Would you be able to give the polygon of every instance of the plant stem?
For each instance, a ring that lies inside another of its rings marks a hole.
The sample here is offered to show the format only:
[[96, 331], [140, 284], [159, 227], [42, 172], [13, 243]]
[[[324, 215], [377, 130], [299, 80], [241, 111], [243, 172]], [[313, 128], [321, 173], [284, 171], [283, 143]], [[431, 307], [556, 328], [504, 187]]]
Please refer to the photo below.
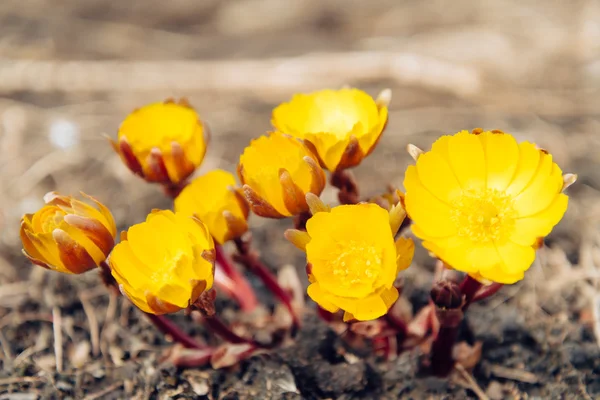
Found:
[[433, 374], [440, 377], [444, 377], [448, 375], [454, 366], [453, 350], [458, 334], [459, 325], [463, 318], [463, 314], [460, 309], [452, 310], [443, 310], [437, 309], [436, 314], [440, 322], [440, 329], [437, 336], [432, 345], [431, 352], [431, 370]]
[[470, 292], [468, 299], [472, 299], [476, 286], [474, 282], [480, 285], [478, 281], [465, 279], [460, 286], [449, 280], [443, 280], [435, 282], [432, 287], [431, 294], [431, 299], [435, 309], [435, 315], [439, 322], [439, 331], [438, 331], [431, 348], [430, 362], [431, 372], [435, 375], [441, 377], [447, 376], [454, 367], [453, 350], [458, 334], [459, 327], [464, 315], [463, 310], [464, 304], [462, 299], [468, 297], [463, 291], [463, 287]]
[[225, 254], [222, 248], [219, 244], [215, 244], [216, 256], [216, 268], [222, 270], [224, 274], [230, 278], [236, 286], [231, 291], [229, 287], [225, 289], [239, 304], [242, 310], [250, 312], [254, 310], [258, 305], [258, 301], [254, 292], [251, 286], [244, 276], [240, 273]]
[[176, 184], [167, 185], [163, 185], [163, 190], [166, 196], [171, 197], [169, 198], [175, 199], [188, 184], [190, 182], [186, 179]]
[[153, 314], [145, 313], [149, 320], [154, 324], [156, 328], [164, 334], [171, 336], [172, 340], [180, 344], [186, 348], [197, 349], [207, 349], [208, 346], [203, 345], [198, 342], [182, 331], [171, 321], [162, 315], [157, 315]]
[[330, 181], [331, 185], [339, 189], [338, 198], [341, 204], [357, 204], [360, 200], [360, 196], [358, 186], [356, 181], [352, 173], [346, 170], [341, 169], [331, 173]]
[[206, 348], [192, 351], [188, 350], [175, 355], [167, 359], [176, 366], [182, 368], [196, 368], [204, 366], [208, 364], [211, 360], [212, 356], [216, 353], [217, 349], [213, 348]]
[[480, 282], [473, 278], [468, 274], [460, 284], [460, 289], [464, 297], [463, 312], [467, 309], [472, 302], [474, 297], [477, 292], [482, 286]]
[[242, 239], [238, 238], [234, 240], [238, 251], [238, 260], [245, 265], [248, 270], [256, 275], [265, 285], [284, 305], [288, 310], [292, 318], [291, 334], [294, 336], [300, 324], [299, 319], [292, 305], [292, 299], [289, 293], [282, 288], [275, 277], [270, 271], [259, 259], [256, 253], [250, 249], [250, 243], [242, 241]]
[[475, 302], [489, 297], [493, 295], [499, 291], [504, 285], [504, 284], [494, 282], [490, 285], [481, 287], [475, 294], [473, 297], [471, 302]]
[[259, 343], [252, 339], [243, 337], [237, 334], [231, 330], [228, 326], [215, 316], [209, 316], [203, 318], [204, 323], [214, 332], [227, 342], [234, 344], [248, 344], [255, 348], [266, 348], [270, 347], [270, 346]]

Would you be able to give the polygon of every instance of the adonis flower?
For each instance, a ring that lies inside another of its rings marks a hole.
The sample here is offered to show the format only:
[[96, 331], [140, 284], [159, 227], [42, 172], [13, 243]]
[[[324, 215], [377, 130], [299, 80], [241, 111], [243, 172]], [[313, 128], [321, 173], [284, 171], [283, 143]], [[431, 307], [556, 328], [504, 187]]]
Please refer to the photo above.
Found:
[[151, 213], [144, 222], [130, 227], [127, 233], [122, 234], [122, 240], [114, 249], [109, 259], [113, 277], [118, 282], [120, 290], [139, 308], [147, 313], [160, 314], [176, 312], [194, 303], [202, 293], [212, 287], [214, 278], [214, 242], [205, 225], [197, 218], [164, 210]]
[[563, 177], [561, 169], [552, 160], [552, 156], [529, 142], [518, 143], [511, 135], [498, 131], [486, 132], [477, 130], [472, 133], [463, 131], [451, 136], [443, 136], [434, 143], [431, 151], [422, 154], [418, 151], [412, 153], [417, 156], [416, 165], [407, 168], [404, 183], [406, 189], [405, 202], [407, 213], [414, 222], [413, 229], [414, 234], [424, 240], [423, 245], [452, 268], [468, 273], [473, 276], [501, 283], [513, 283], [522, 279], [535, 258], [535, 247], [539, 238], [546, 236], [561, 219], [567, 208], [568, 198], [561, 190], [576, 179], [572, 174]]
[[54, 192], [50, 192], [43, 197], [47, 204], [35, 213], [24, 215], [21, 221], [20, 235], [24, 249], [23, 253], [33, 263], [42, 267], [60, 272], [77, 274], [85, 272], [97, 266], [104, 261], [114, 246], [114, 239], [116, 235], [116, 228], [114, 220], [109, 210], [102, 204], [91, 196], [83, 195], [96, 205], [97, 209], [83, 202], [68, 196], [62, 196]]
[[117, 142], [111, 140], [114, 149], [120, 156], [129, 169], [149, 182], [155, 182], [163, 184], [177, 184], [189, 176], [201, 163], [205, 155], [207, 144], [207, 138], [205, 129], [197, 114], [187, 101], [182, 99], [177, 104], [172, 100], [147, 105], [134, 111], [124, 120], [119, 129]]
[[342, 89], [340, 90], [324, 90], [307, 94], [296, 94], [289, 103], [284, 103], [275, 108], [272, 115], [272, 124], [279, 131], [304, 140], [318, 156], [322, 165], [332, 172], [336, 170], [356, 166], [369, 154], [373, 151], [386, 125], [388, 117], [388, 111], [387, 107], [392, 93], [388, 90], [382, 92], [376, 101], [366, 93], [357, 89]]
[[411, 263], [414, 250], [414, 244], [411, 239], [400, 238], [395, 242], [394, 237], [404, 217], [404, 211], [400, 205], [392, 208], [389, 212], [376, 204], [361, 203], [354, 205], [343, 205], [317, 212], [306, 223], [306, 232], [295, 230], [287, 230], [286, 237], [306, 253], [309, 282], [308, 295], [323, 308], [330, 312], [345, 311], [343, 319], [372, 320], [386, 314], [390, 307], [398, 299], [398, 290], [393, 286], [399, 271], [406, 269]]
[[305, 198], [306, 193], [320, 194], [325, 186], [326, 180], [324, 172], [319, 165], [314, 154], [300, 141], [290, 136], [279, 133], [273, 133], [267, 136], [262, 136], [252, 141], [241, 156], [238, 168], [238, 174], [243, 185], [243, 191], [252, 211], [259, 216], [274, 218], [281, 218], [296, 215], [309, 210]]
[[236, 183], [235, 178], [231, 173], [221, 170], [214, 170], [196, 178], [188, 185], [182, 191], [175, 200], [175, 211], [190, 215], [194, 215], [204, 222], [215, 240], [220, 244], [232, 239], [239, 237], [248, 230], [247, 220], [249, 212], [248, 206], [243, 196], [235, 187]]

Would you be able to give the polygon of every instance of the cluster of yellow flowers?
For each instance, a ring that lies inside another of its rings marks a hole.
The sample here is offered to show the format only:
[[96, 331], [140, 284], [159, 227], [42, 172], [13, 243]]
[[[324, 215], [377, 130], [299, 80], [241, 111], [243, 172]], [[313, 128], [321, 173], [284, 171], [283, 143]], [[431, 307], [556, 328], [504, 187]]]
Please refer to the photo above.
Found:
[[274, 131], [251, 141], [240, 157], [237, 171], [240, 187], [233, 174], [219, 169], [187, 181], [203, 160], [208, 144], [208, 129], [187, 101], [150, 104], [135, 111], [123, 121], [113, 146], [131, 171], [149, 181], [175, 188], [174, 210], [153, 211], [144, 222], [130, 227], [115, 247], [116, 227], [108, 209], [91, 197], [98, 209], [70, 197], [48, 194], [47, 205], [33, 215], [23, 216], [21, 232], [25, 255], [34, 263], [60, 272], [81, 273], [107, 263], [122, 292], [143, 311], [156, 314], [173, 312], [192, 305], [214, 282], [215, 246], [240, 237], [248, 230], [248, 212], [270, 218], [305, 216], [305, 229], [288, 230], [285, 237], [306, 253], [310, 297], [328, 312], [344, 311], [344, 319], [371, 320], [386, 314], [399, 295], [394, 283], [400, 271], [410, 266], [415, 246], [412, 239], [396, 235], [406, 215], [410, 218], [414, 235], [423, 240], [423, 246], [450, 268], [462, 271], [483, 282], [513, 283], [521, 279], [533, 261], [537, 244], [561, 220], [569, 201], [563, 191], [574, 179], [574, 175], [563, 175], [550, 154], [528, 142], [518, 143], [513, 136], [499, 131], [464, 131], [439, 138], [428, 152], [410, 146], [416, 165], [409, 166], [404, 177], [405, 194], [398, 192], [399, 201], [388, 208], [369, 202], [328, 207], [318, 199], [326, 184], [325, 170], [335, 173], [357, 165], [374, 150], [386, 125], [391, 94], [387, 89], [376, 99], [355, 88], [300, 94], [275, 108], [271, 117]]

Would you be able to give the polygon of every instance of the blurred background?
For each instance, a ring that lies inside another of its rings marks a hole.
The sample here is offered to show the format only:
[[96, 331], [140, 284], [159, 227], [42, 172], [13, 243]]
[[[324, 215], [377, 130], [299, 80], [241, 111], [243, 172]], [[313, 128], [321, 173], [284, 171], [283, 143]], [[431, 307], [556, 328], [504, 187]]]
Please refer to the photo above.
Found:
[[[548, 240], [550, 247], [527, 279], [549, 279], [554, 273], [561, 278], [577, 276], [588, 283], [590, 297], [597, 299], [594, 288], [600, 276], [600, 26], [600, 2], [593, 0], [557, 1], [523, 0], [496, 1], [388, 0], [153, 0], [120, 2], [104, 0], [3, 0], [0, 4], [0, 266], [0, 315], [7, 315], [22, 306], [40, 301], [37, 283], [50, 279], [44, 270], [32, 269], [20, 254], [19, 219], [23, 213], [32, 212], [42, 205], [42, 195], [51, 190], [73, 195], [82, 190], [97, 197], [110, 207], [121, 227], [143, 220], [150, 208], [170, 206], [158, 189], [133, 176], [113, 153], [103, 134], [115, 137], [120, 121], [137, 106], [171, 97], [187, 97], [212, 129], [213, 137], [200, 173], [216, 167], [233, 171], [239, 155], [251, 138], [270, 130], [270, 110], [296, 92], [353, 85], [375, 95], [387, 86], [393, 90], [389, 125], [376, 150], [355, 172], [365, 196], [383, 192], [387, 183], [401, 186], [405, 166], [410, 162], [404, 147], [410, 142], [427, 149], [438, 135], [479, 127], [503, 130], [548, 149], [565, 172], [577, 173], [580, 181], [569, 190], [571, 201], [567, 215]], [[288, 263], [291, 246], [281, 240], [281, 223], [253, 218], [252, 229], [275, 243], [264, 250], [272, 266]], [[540, 262], [559, 266], [557, 270], [540, 268]], [[324, 199], [333, 201], [335, 193], [328, 189]]]

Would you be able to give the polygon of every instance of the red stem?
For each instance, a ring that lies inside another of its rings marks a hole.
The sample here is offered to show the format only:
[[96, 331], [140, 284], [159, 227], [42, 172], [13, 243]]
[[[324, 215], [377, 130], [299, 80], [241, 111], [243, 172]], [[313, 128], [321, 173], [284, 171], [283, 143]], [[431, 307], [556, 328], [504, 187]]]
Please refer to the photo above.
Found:
[[444, 377], [448, 375], [454, 366], [454, 360], [452, 356], [454, 346], [458, 333], [458, 326], [445, 326], [443, 323], [437, 336], [432, 345], [430, 362], [431, 360], [431, 369], [434, 375], [441, 377]]
[[248, 270], [255, 274], [276, 297], [282, 302], [289, 312], [293, 321], [291, 329], [292, 336], [294, 336], [300, 324], [299, 319], [292, 305], [292, 299], [289, 293], [282, 288], [275, 277], [270, 271], [258, 258], [256, 254], [249, 249], [249, 245], [245, 243], [238, 237], [235, 241], [239, 254], [239, 261], [245, 265]]
[[504, 284], [494, 282], [490, 285], [481, 287], [475, 294], [472, 299], [471, 302], [475, 302], [489, 297], [493, 295], [499, 291], [504, 285]]
[[254, 292], [248, 281], [246, 279], [235, 267], [230, 260], [225, 254], [222, 248], [219, 244], [215, 244], [216, 256], [216, 268], [221, 268], [225, 275], [227, 275], [235, 284], [235, 290], [230, 290], [230, 288], [226, 288], [226, 291], [233, 297], [234, 297], [239, 304], [242, 310], [250, 312], [254, 310], [258, 305], [258, 301]]
[[223, 339], [228, 342], [234, 344], [248, 344], [255, 348], [261, 348], [270, 347], [259, 343], [254, 340], [249, 338], [245, 338], [235, 333], [224, 323], [219, 319], [214, 316], [206, 317], [202, 320], [209, 328]]
[[201, 350], [209, 347], [201, 344], [182, 331], [171, 321], [164, 316], [145, 313], [148, 318], [155, 326], [158, 329], [164, 334], [171, 336], [172, 339], [186, 348], [196, 349]]
[[217, 349], [213, 348], [205, 348], [188, 354], [184, 353], [183, 354], [179, 354], [170, 359], [169, 360], [176, 366], [182, 368], [196, 368], [204, 366], [208, 364], [211, 360], [212, 356], [216, 353]]
[[463, 307], [463, 311], [466, 311], [469, 306], [472, 302], [474, 297], [477, 292], [482, 286], [480, 282], [473, 278], [468, 274], [461, 283], [460, 286], [461, 291], [464, 296], [465, 300]]

